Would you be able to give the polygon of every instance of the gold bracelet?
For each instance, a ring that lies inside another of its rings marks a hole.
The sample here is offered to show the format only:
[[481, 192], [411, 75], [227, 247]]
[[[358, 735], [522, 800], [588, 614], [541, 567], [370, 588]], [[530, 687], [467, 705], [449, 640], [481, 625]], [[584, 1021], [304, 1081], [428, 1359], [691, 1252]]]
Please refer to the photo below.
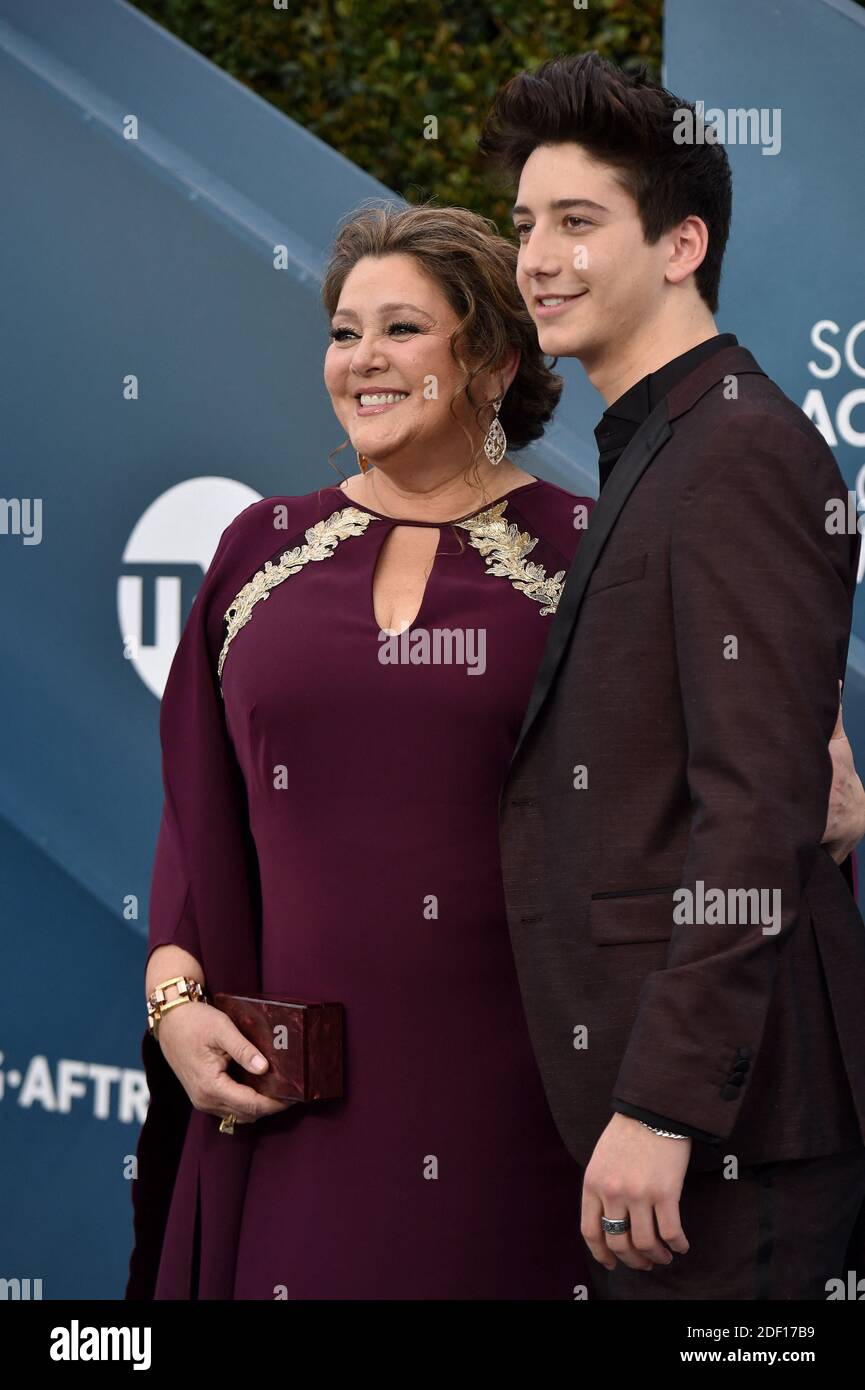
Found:
[[[154, 1038], [158, 1040], [158, 1026], [164, 1014], [178, 1005], [193, 1002], [208, 1002], [202, 984], [190, 977], [178, 976], [164, 981], [157, 985], [147, 1000], [147, 1010], [148, 1028]], [[167, 1001], [165, 991], [173, 985], [177, 990], [177, 997]]]

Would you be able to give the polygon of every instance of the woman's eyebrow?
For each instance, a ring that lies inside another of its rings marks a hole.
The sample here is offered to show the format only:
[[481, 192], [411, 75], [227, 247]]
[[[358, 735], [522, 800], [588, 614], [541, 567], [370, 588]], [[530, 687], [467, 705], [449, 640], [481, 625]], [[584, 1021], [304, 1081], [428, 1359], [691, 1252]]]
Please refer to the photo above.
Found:
[[[384, 314], [407, 309], [431, 319], [432, 316], [419, 307], [409, 303], [390, 303], [380, 306], [380, 312]], [[333, 312], [338, 313], [354, 319], [358, 319], [358, 314], [353, 310], [348, 308], [340, 307]]]

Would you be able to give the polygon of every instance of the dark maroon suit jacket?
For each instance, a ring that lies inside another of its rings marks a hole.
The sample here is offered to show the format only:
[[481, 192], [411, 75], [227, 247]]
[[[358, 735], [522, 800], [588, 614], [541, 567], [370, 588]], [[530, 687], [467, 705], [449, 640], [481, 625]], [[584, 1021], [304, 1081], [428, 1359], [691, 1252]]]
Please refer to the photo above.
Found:
[[[831, 779], [830, 742], [846, 660], [860, 536], [828, 532], [826, 502], [848, 493], [832, 454], [817, 430], [740, 346], [723, 349], [688, 375], [656, 408], [624, 451], [598, 501], [565, 585], [500, 803], [501, 844], [509, 927], [531, 1034], [553, 1115], [573, 1156], [585, 1165], [611, 1117], [613, 1098], [693, 1127], [717, 1141], [694, 1141], [691, 1168], [716, 1168], [730, 1152], [745, 1163], [831, 1153], [862, 1144], [865, 1127], [865, 928], [844, 876], [821, 844]], [[735, 923], [676, 922], [674, 891], [722, 889]], [[734, 889], [764, 890], [766, 907], [780, 904], [777, 932], [728, 893]]]

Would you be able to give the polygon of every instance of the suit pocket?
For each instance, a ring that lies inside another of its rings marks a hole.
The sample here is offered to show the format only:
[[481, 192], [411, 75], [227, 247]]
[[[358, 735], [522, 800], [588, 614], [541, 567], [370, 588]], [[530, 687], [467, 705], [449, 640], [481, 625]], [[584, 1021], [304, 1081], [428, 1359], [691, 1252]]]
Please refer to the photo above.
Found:
[[677, 884], [653, 889], [591, 895], [590, 899], [589, 926], [592, 940], [599, 945], [640, 944], [656, 941], [667, 941], [672, 937], [674, 904], [672, 894], [681, 886]]
[[601, 559], [586, 587], [585, 598], [609, 588], [617, 587], [643, 579], [645, 575], [648, 553], [615, 559], [606, 563]]

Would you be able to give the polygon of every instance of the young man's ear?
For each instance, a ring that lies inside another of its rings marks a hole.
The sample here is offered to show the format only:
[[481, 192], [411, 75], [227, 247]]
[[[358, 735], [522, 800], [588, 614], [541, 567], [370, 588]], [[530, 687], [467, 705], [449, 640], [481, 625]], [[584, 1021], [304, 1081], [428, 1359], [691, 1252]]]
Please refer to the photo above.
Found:
[[679, 284], [696, 271], [704, 260], [708, 247], [709, 234], [705, 222], [698, 216], [692, 214], [665, 236], [672, 245], [666, 268], [665, 277], [669, 283]]

